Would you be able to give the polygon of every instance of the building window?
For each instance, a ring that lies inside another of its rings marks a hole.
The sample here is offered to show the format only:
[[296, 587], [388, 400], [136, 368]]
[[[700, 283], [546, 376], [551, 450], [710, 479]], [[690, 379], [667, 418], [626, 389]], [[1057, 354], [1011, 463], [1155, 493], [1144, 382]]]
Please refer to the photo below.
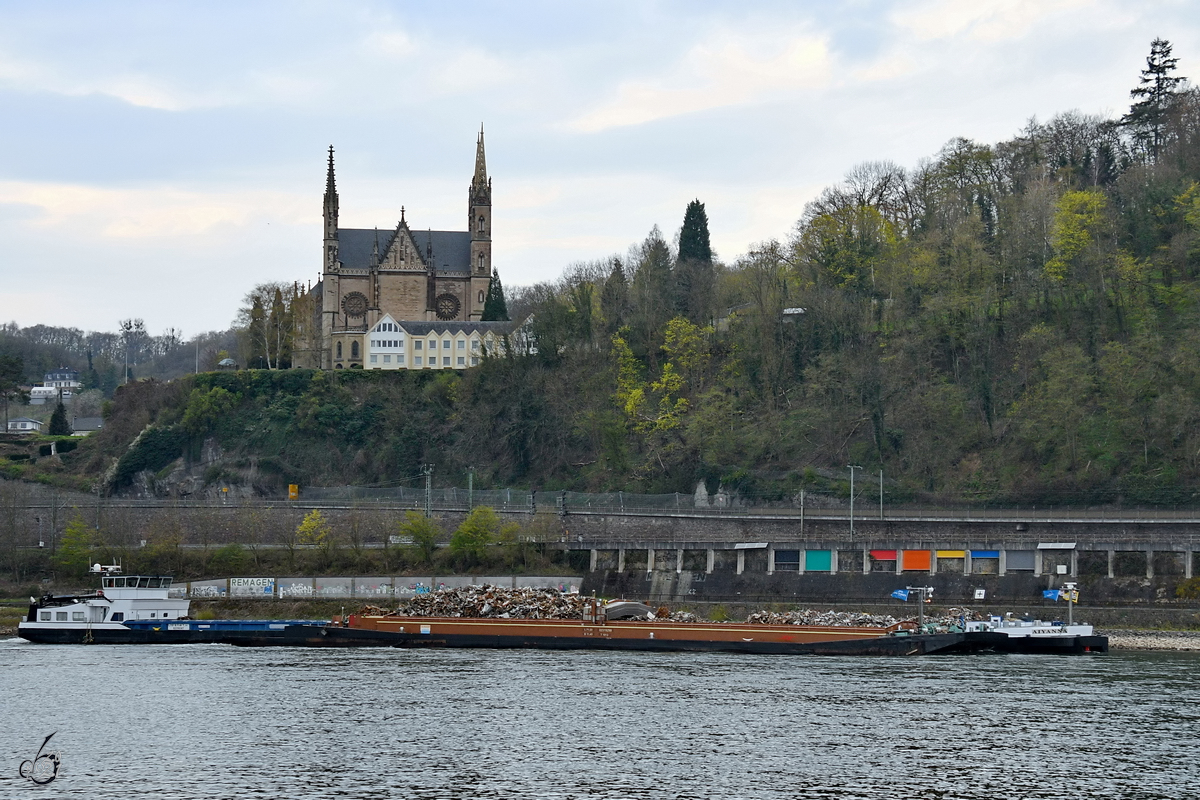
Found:
[[474, 366], [478, 366], [479, 362], [479, 358], [476, 356], [472, 356], [471, 361], [471, 365]]
[[449, 356], [445, 356], [444, 358], [443, 356], [443, 366], [450, 366], [451, 362], [451, 358]]
[[485, 219], [482, 215], [478, 219], [478, 231], [482, 233], [485, 231]]
[[[384, 354], [383, 357], [383, 363], [391, 363], [391, 356], [388, 354]], [[371, 357], [374, 358], [374, 356]]]
[[478, 303], [481, 305], [485, 304], [485, 294], [483, 290], [480, 290], [478, 294]]
[[338, 342], [336, 346], [336, 357], [340, 360], [343, 356], [343, 352], [342, 343]]
[[[378, 361], [378, 356], [375, 354], [371, 354], [370, 357], [370, 363], [377, 363]], [[386, 355], [385, 358], [386, 360]]]
[[449, 340], [445, 340], [444, 342], [443, 340], [443, 349], [447, 350], [451, 348], [451, 343]]
[[457, 349], [460, 350], [464, 350], [465, 348], [465, 340], [459, 339], [461, 340], [457, 340]]
[[414, 340], [414, 349], [420, 351], [423, 347], [423, 340]]
[[438, 345], [437, 340], [433, 340], [429, 341], [429, 347], [428, 349], [432, 350], [436, 350]]
[[485, 257], [483, 253], [480, 253], [478, 259], [478, 270], [481, 272], [485, 271]]
[[458, 356], [457, 359], [457, 365], [460, 366], [465, 366], [465, 357], [463, 356]]
[[414, 361], [415, 366], [422, 366], [423, 360], [424, 359], [420, 356], [416, 356], [418, 357], [415, 357], [415, 363]]
[[479, 352], [480, 344], [478, 340], [472, 340], [471, 345], [471, 350], [476, 353]]
[[356, 360], [359, 356], [359, 345], [357, 341], [353, 341], [351, 344], [351, 358]]
[[403, 365], [405, 362], [405, 357], [402, 353], [396, 356], [396, 363], [399, 365]]

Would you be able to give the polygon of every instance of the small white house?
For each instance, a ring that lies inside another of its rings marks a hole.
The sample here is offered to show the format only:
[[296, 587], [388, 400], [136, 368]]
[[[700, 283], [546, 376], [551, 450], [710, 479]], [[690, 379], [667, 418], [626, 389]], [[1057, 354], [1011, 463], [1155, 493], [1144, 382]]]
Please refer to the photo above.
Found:
[[30, 405], [40, 405], [57, 402], [60, 391], [64, 400], [72, 398], [72, 393], [70, 390], [47, 386], [39, 386], [30, 388]]
[[43, 425], [43, 423], [39, 421], [25, 417], [19, 417], [8, 420], [8, 433], [26, 434], [33, 434], [39, 432]]
[[75, 389], [80, 388], [79, 373], [75, 370], [68, 367], [61, 367], [44, 374], [43, 386], [52, 388]]

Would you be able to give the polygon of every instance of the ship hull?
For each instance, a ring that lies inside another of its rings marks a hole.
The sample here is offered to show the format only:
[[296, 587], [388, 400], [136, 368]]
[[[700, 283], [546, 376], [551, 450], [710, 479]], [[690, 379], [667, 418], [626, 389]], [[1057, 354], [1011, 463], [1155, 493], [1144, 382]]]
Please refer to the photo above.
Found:
[[1025, 654], [1055, 654], [1060, 655], [1108, 652], [1108, 637], [1093, 635], [1030, 636], [1010, 636], [1004, 633], [992, 632], [969, 632], [964, 635], [966, 644], [974, 651]]
[[[192, 621], [171, 623], [167, 626], [139, 625], [128, 626], [113, 624], [98, 625], [87, 627], [19, 624], [18, 636], [32, 642], [46, 644], [159, 644], [234, 643], [238, 640], [252, 637], [258, 640], [268, 640], [282, 637], [288, 627], [305, 627], [294, 622], [255, 620], [215, 620], [202, 622]], [[318, 628], [320, 623], [312, 622], [309, 627]]]
[[669, 652], [728, 652], [762, 654], [862, 655], [895, 656], [922, 655], [964, 648], [964, 634], [890, 635], [878, 629], [818, 629], [795, 626], [739, 626], [641, 622], [594, 625], [558, 620], [526, 620], [518, 621], [414, 618], [369, 618], [357, 621], [352, 618], [349, 627], [288, 626], [282, 636], [266, 638], [246, 637], [232, 643], [245, 646], [530, 649], [575, 650], [591, 649]]

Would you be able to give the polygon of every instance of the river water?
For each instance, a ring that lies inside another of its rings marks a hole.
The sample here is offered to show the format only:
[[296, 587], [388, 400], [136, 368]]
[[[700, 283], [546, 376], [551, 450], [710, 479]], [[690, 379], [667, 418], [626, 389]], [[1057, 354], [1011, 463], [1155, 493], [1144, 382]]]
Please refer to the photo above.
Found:
[[[133, 646], [35, 646], [15, 639], [0, 641], [0, 798], [26, 798], [934, 798], [1200, 798], [1200, 703], [1194, 698], [1200, 654], [1126, 653], [1079, 657], [951, 656], [908, 659], [598, 652], [245, 649], [219, 645]], [[19, 767], [52, 731], [62, 767], [55, 781], [41, 788], [20, 777]]]

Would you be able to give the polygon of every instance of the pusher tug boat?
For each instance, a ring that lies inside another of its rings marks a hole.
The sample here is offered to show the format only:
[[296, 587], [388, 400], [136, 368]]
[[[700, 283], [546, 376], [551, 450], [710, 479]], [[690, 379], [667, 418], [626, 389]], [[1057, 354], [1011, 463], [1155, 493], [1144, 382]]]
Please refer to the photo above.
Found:
[[586, 606], [580, 619], [542, 619], [353, 615], [322, 627], [290, 624], [280, 636], [260, 637], [249, 635], [231, 641], [240, 646], [344, 647], [443, 647], [634, 650], [649, 651], [719, 651], [766, 654], [881, 655], [903, 656], [962, 651], [966, 644], [963, 632], [916, 633], [912, 623], [900, 623], [887, 627], [851, 627], [687, 622], [644, 618], [610, 620], [608, 611], [619, 604], [604, 605], [595, 599]]
[[18, 624], [18, 635], [32, 642], [62, 644], [139, 644], [228, 643], [246, 635], [261, 639], [280, 636], [289, 625], [323, 625], [326, 621], [288, 620], [197, 620], [188, 618], [190, 601], [185, 598], [169, 598], [169, 592], [173, 579], [169, 576], [125, 576], [111, 574], [120, 570], [116, 567], [106, 567], [92, 571], [104, 571], [99, 591], [84, 595], [44, 596], [39, 599], [32, 598], [27, 617]]

